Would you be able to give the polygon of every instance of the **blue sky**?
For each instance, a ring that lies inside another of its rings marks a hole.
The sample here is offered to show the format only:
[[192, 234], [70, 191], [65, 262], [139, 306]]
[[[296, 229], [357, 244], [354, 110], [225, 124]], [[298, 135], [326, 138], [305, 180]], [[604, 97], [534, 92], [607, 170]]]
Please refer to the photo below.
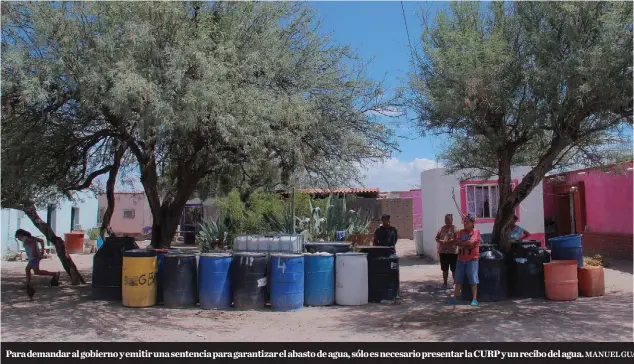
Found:
[[[351, 45], [364, 60], [372, 60], [369, 66], [367, 75], [376, 80], [383, 80], [387, 92], [405, 84], [411, 58], [403, 14], [404, 10], [410, 37], [414, 48], [419, 42], [421, 26], [419, 16], [421, 11], [430, 16], [448, 4], [444, 2], [416, 2], [404, 1], [402, 9], [400, 1], [352, 1], [346, 2], [320, 1], [309, 3], [316, 9], [324, 30], [330, 32], [335, 42]], [[405, 117], [395, 118], [385, 118], [387, 123], [396, 129], [400, 152], [394, 153], [393, 158], [382, 165], [369, 167], [366, 173], [367, 177], [365, 183], [369, 187], [378, 187], [382, 190], [407, 190], [419, 183], [421, 170], [436, 167], [435, 157], [441, 146], [438, 137], [419, 137], [416, 129], [408, 125], [407, 120], [413, 116], [411, 112]]]

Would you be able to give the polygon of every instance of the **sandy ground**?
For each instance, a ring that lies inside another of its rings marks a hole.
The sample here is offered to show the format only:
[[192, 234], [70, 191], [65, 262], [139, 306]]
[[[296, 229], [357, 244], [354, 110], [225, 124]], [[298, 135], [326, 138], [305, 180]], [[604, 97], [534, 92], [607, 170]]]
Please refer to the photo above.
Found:
[[[466, 305], [450, 306], [445, 304], [449, 292], [441, 288], [441, 274], [439, 266], [416, 257], [413, 241], [400, 240], [397, 249], [401, 259], [401, 302], [376, 304], [358, 307], [304, 308], [296, 312], [277, 313], [264, 309], [260, 311], [207, 311], [196, 309], [174, 310], [157, 307], [142, 309], [124, 308], [120, 303], [91, 301], [89, 285], [75, 287], [69, 286], [68, 277], [63, 277], [61, 287], [49, 287], [46, 277], [35, 277], [37, 293], [33, 301], [29, 301], [23, 288], [24, 262], [2, 262], [1, 291], [1, 341], [268, 341], [558, 341], [633, 341], [633, 287], [632, 262], [619, 263], [605, 270], [606, 296], [594, 298], [581, 298], [573, 302], [554, 302], [538, 299], [511, 300], [497, 303], [484, 303], [475, 308]], [[73, 258], [86, 279], [90, 279], [92, 255], [77, 255]], [[40, 267], [47, 270], [61, 270], [59, 260], [51, 258], [43, 261]]]

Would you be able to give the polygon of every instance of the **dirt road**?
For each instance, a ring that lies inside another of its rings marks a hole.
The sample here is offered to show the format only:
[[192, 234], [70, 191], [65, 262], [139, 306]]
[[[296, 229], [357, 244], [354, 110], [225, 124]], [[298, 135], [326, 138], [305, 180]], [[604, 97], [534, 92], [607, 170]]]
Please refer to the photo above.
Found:
[[[253, 311], [205, 311], [197, 309], [171, 310], [159, 306], [146, 309], [125, 308], [119, 303], [91, 301], [90, 286], [71, 287], [67, 277], [63, 277], [61, 287], [47, 287], [48, 280], [43, 277], [35, 277], [37, 295], [30, 303], [23, 288], [25, 262], [2, 262], [1, 309], [2, 341], [276, 341], [548, 341], [632, 341], [633, 324], [632, 263], [606, 270], [606, 297], [582, 298], [573, 302], [551, 302], [539, 299], [513, 300], [497, 303], [481, 303], [481, 307], [445, 305], [449, 292], [441, 289], [440, 270], [437, 265], [415, 257], [413, 241], [400, 240], [397, 249], [401, 259], [401, 289], [402, 301], [398, 304], [375, 304], [359, 307], [304, 308], [296, 312], [278, 313], [269, 310]], [[92, 255], [72, 256], [86, 279], [90, 280]], [[57, 259], [46, 259], [40, 266], [47, 270], [62, 270]]]

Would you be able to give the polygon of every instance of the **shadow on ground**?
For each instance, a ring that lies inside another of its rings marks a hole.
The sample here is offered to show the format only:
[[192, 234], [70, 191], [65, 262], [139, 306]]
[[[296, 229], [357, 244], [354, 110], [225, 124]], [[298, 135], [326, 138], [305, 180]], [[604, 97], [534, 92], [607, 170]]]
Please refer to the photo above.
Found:
[[[25, 340], [44, 341], [121, 341], [127, 339], [130, 333], [135, 333], [133, 339], [138, 340], [140, 332], [145, 332], [145, 341], [153, 341], [153, 327], [158, 326], [165, 330], [171, 330], [195, 334], [196, 327], [179, 325], [179, 317], [204, 317], [210, 311], [194, 310], [171, 310], [160, 307], [146, 308], [123, 308], [121, 302], [97, 301], [92, 300], [90, 281], [88, 285], [50, 287], [46, 278], [34, 277], [33, 281], [36, 291], [33, 301], [29, 301], [24, 286], [24, 280], [22, 276], [8, 275], [3, 273], [1, 286], [2, 296], [2, 341], [21, 341]], [[222, 319], [222, 313], [216, 312], [215, 316]], [[90, 276], [90, 272], [82, 272], [86, 278]], [[30, 330], [24, 330], [25, 326], [29, 326]]]
[[555, 302], [542, 299], [529, 299], [511, 300], [493, 303], [481, 303], [481, 307], [471, 307], [466, 303], [454, 306], [446, 304], [450, 291], [439, 288], [438, 281], [401, 283], [401, 304], [383, 304], [344, 309], [348, 312], [342, 316], [341, 326], [353, 326], [357, 331], [368, 332], [380, 332], [397, 340], [404, 334], [409, 335], [419, 330], [427, 331], [432, 335], [424, 335], [433, 341], [490, 341], [494, 342], [535, 341], [632, 341], [632, 294], [624, 292], [609, 292], [605, 297], [583, 298], [570, 302]]

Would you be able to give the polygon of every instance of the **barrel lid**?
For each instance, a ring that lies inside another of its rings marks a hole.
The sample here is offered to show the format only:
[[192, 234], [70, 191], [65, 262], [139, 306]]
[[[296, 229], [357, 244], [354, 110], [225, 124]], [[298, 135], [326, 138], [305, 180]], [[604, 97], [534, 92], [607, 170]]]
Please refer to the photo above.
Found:
[[271, 255], [272, 257], [289, 258], [294, 258], [303, 257], [303, 254], [293, 253], [272, 253]]
[[347, 246], [351, 245], [351, 243], [333, 242], [307, 242], [303, 245], [312, 246], [310, 245], [319, 246], [323, 245], [338, 246]]
[[194, 257], [197, 255], [194, 253], [192, 253], [181, 251], [180, 250], [175, 252], [169, 251], [167, 252], [164, 257], [166, 258], [187, 257]]
[[199, 255], [202, 257], [206, 257], [223, 258], [229, 257], [233, 256], [229, 253], [203, 253]]
[[236, 256], [247, 256], [260, 257], [264, 257], [268, 254], [265, 253], [251, 252], [234, 252], [233, 255]]
[[122, 253], [124, 257], [154, 257], [156, 256], [156, 252], [152, 250], [140, 249], [134, 249], [132, 250], [127, 250]]
[[344, 253], [336, 253], [336, 256], [367, 256], [367, 253], [357, 252], [348, 252]]
[[333, 256], [333, 254], [325, 252], [319, 252], [315, 253], [304, 253], [305, 256]]

